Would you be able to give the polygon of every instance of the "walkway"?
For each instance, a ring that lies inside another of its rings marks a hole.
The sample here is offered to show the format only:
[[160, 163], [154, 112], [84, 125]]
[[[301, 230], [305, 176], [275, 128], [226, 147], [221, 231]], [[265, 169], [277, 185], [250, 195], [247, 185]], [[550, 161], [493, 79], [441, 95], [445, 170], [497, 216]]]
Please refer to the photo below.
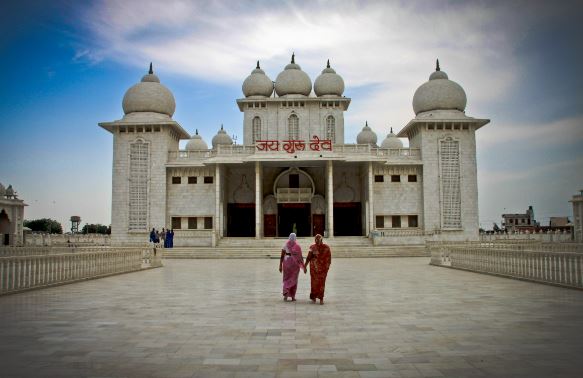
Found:
[[301, 275], [298, 303], [283, 302], [279, 294], [280, 278], [276, 260], [167, 260], [165, 268], [123, 275], [9, 296], [0, 298], [0, 377], [78, 377], [439, 377], [508, 376], [517, 377], [576, 377], [583, 371], [583, 292], [579, 291], [430, 266], [427, 258], [389, 258], [385, 259], [338, 259], [333, 262], [327, 290], [327, 303], [323, 306], [311, 304], [306, 298], [309, 291], [308, 276]]

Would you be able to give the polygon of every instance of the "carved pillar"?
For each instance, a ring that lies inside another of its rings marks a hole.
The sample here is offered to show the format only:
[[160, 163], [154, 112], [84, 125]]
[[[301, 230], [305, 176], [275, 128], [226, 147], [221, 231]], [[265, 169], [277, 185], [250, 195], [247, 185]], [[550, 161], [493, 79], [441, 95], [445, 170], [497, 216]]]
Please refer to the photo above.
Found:
[[374, 204], [373, 175], [373, 163], [369, 161], [368, 166], [368, 213], [367, 226], [367, 233], [370, 237], [370, 233], [375, 227], [374, 208]]
[[331, 238], [334, 236], [334, 228], [333, 207], [333, 194], [334, 190], [333, 183], [333, 163], [330, 159], [327, 162], [327, 227], [328, 237]]
[[212, 241], [213, 246], [215, 246], [218, 240], [222, 234], [222, 228], [221, 203], [221, 171], [220, 166], [218, 163], [215, 167], [215, 221], [213, 225], [215, 229], [214, 234], [215, 236]]
[[263, 233], [263, 215], [262, 204], [263, 200], [262, 187], [262, 166], [260, 162], [256, 160], [255, 165], [255, 234], [255, 238], [258, 239], [262, 237]]

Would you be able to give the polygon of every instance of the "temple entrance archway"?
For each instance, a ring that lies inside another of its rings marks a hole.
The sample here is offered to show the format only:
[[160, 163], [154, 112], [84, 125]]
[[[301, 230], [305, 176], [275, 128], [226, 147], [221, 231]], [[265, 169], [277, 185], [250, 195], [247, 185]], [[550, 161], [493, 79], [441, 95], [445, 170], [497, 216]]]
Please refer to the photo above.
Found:
[[227, 207], [227, 236], [232, 237], [251, 237], [255, 236], [255, 203], [229, 203]]
[[338, 202], [334, 204], [334, 232], [335, 236], [362, 236], [362, 217], [361, 202]]
[[310, 203], [284, 203], [278, 205], [278, 236], [283, 237], [287, 237], [292, 232], [294, 232], [294, 227], [298, 237], [307, 237], [311, 236], [311, 207]]

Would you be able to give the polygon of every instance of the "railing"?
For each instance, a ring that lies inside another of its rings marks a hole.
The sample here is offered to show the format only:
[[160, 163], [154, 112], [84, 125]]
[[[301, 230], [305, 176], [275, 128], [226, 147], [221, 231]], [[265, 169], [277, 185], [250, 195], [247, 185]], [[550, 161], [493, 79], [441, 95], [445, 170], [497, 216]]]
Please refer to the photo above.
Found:
[[135, 248], [120, 248], [104, 250], [97, 252], [63, 253], [53, 254], [45, 249], [40, 249], [37, 254], [24, 254], [16, 256], [0, 257], [0, 295], [23, 291], [35, 288], [40, 288], [69, 283], [82, 280], [162, 266], [161, 261], [161, 253], [153, 249]]
[[560, 246], [565, 250], [570, 249], [572, 251], [550, 251], [558, 245], [538, 244], [505, 244], [493, 243], [489, 245], [482, 245], [485, 243], [466, 243], [455, 245], [432, 243], [428, 245], [431, 252], [431, 265], [444, 266], [478, 272], [494, 274], [508, 277], [569, 287], [583, 288], [583, 245]]
[[[175, 151], [169, 151], [168, 156], [169, 162], [174, 162], [198, 160], [204, 160], [219, 156], [247, 156], [256, 154], [277, 153], [287, 156], [294, 156], [284, 150], [272, 151], [258, 151], [255, 145], [218, 145], [216, 150], [207, 150], [189, 151], [185, 150]], [[337, 144], [332, 146], [332, 151], [322, 151], [326, 153], [339, 153], [343, 154], [376, 156], [391, 159], [421, 160], [421, 150], [417, 148], [402, 148], [390, 149], [374, 147], [367, 144]], [[309, 153], [314, 151], [299, 151], [299, 153]]]
[[276, 198], [278, 203], [300, 203], [311, 202], [313, 196], [313, 192], [311, 188], [277, 188], [276, 194]]

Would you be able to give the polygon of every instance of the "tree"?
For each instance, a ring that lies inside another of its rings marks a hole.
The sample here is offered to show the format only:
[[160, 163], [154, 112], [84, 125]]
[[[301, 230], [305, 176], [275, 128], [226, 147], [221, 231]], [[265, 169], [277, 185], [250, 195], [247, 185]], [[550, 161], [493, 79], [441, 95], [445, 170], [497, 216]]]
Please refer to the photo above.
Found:
[[40, 232], [45, 232], [53, 234], [62, 234], [63, 232], [62, 225], [57, 221], [52, 219], [46, 218], [31, 220], [24, 220], [23, 225], [29, 228], [33, 231]]
[[110, 234], [111, 230], [110, 226], [106, 226], [101, 224], [85, 224], [82, 229], [81, 232], [84, 234], [92, 233], [101, 234]]

